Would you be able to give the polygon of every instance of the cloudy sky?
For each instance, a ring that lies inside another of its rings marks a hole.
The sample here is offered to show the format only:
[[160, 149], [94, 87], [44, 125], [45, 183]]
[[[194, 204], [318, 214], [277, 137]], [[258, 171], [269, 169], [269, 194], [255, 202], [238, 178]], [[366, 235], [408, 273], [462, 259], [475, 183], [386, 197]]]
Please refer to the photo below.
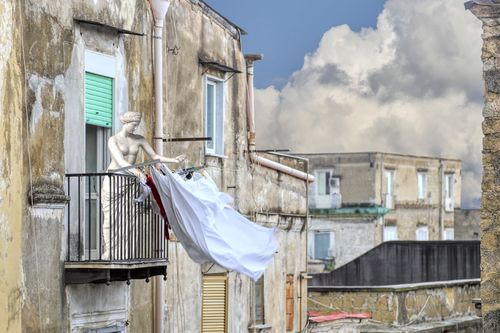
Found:
[[[482, 95], [480, 22], [465, 10], [461, 0], [399, 0], [375, 1], [363, 11], [366, 1], [338, 1], [344, 11], [345, 22], [336, 14], [329, 25], [326, 3], [337, 5], [337, 1], [316, 0], [324, 7], [312, 5], [314, 1], [274, 0], [289, 10], [296, 10], [289, 3], [308, 3], [289, 23], [285, 14], [273, 20], [259, 20], [259, 31], [274, 31], [267, 36], [263, 32], [258, 34], [266, 51], [264, 63], [275, 61], [275, 68], [257, 64], [256, 77], [262, 76], [266, 79], [258, 81], [256, 95], [257, 144], [261, 148], [289, 148], [297, 152], [329, 152], [378, 151], [457, 158], [463, 159], [462, 182], [463, 187], [462, 202], [464, 207], [477, 207], [480, 198]], [[223, 7], [225, 1], [208, 1], [218, 10], [238, 23], [230, 14], [240, 15], [249, 23], [257, 12], [249, 6], [241, 14], [235, 4], [245, 2], [232, 0], [233, 6]], [[301, 44], [285, 51], [290, 55], [290, 61], [276, 61], [273, 49], [268, 47], [279, 34], [275, 30], [281, 31], [281, 39], [275, 42], [278, 53], [284, 51], [278, 45], [283, 42]], [[292, 37], [286, 27], [290, 23], [307, 25], [304, 42]], [[254, 48], [259, 45], [259, 39], [251, 40], [252, 28], [242, 25], [249, 32], [248, 43]], [[319, 9], [318, 22], [307, 24]]]

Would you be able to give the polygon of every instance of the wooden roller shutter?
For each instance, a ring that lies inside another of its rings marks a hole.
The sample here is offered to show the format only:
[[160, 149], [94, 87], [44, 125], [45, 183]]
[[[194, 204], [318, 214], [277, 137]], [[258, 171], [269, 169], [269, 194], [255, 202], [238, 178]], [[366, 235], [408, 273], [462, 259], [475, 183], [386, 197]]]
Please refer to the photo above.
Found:
[[203, 282], [202, 307], [202, 333], [227, 333], [227, 287], [228, 281], [227, 274], [215, 274], [213, 275], [203, 275]]
[[113, 108], [113, 78], [88, 72], [85, 72], [85, 119], [87, 124], [103, 127], [112, 128]]
[[294, 321], [294, 275], [292, 274], [287, 274], [286, 279], [286, 331], [293, 331]]

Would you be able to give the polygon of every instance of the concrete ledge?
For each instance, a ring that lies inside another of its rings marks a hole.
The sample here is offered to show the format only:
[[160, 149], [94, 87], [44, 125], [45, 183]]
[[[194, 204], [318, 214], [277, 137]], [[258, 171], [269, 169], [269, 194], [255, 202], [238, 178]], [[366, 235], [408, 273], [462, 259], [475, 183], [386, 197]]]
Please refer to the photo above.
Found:
[[449, 332], [460, 333], [481, 332], [482, 325], [481, 318], [470, 316], [464, 316], [441, 321], [423, 323], [417, 324], [396, 326], [394, 325], [385, 325], [364, 320], [360, 322], [353, 320], [348, 320], [329, 322], [318, 324], [310, 324], [310, 333], [332, 333], [336, 332], [365, 333], [399, 333], [403, 332], [408, 333], [438, 333]]
[[381, 292], [399, 292], [416, 290], [423, 289], [431, 289], [448, 287], [466, 285], [480, 285], [480, 279], [464, 279], [462, 280], [438, 281], [432, 282], [428, 282], [409, 284], [390, 285], [382, 286], [312, 286], [308, 287], [308, 291], [313, 292], [326, 292], [349, 291], [358, 291]]

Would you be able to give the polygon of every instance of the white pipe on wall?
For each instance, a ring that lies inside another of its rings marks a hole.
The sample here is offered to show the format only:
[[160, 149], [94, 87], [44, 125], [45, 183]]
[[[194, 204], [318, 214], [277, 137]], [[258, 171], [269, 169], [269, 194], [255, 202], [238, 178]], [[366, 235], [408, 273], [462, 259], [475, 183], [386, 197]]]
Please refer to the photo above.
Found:
[[[170, 5], [170, 1], [166, 0], [149, 0], [150, 5], [152, 10], [155, 22], [154, 27], [153, 43], [154, 51], [154, 78], [155, 100], [155, 128], [154, 137], [158, 138], [163, 138], [163, 54], [163, 25], [164, 19]], [[162, 276], [157, 276], [154, 280], [154, 332], [157, 333], [164, 333], [164, 312], [165, 308], [164, 295], [164, 282]], [[156, 139], [155, 144], [155, 150], [158, 155], [163, 155], [163, 141], [160, 139]]]
[[256, 54], [258, 55], [246, 55], [245, 57], [247, 68], [247, 94], [248, 98], [247, 103], [248, 137], [248, 149], [251, 162], [267, 167], [309, 182], [314, 182], [314, 176], [282, 164], [257, 155], [255, 151], [256, 136], [255, 127], [254, 93], [254, 62], [262, 59], [262, 55]]
[[293, 168], [289, 167], [285, 165], [265, 158], [257, 155], [255, 152], [251, 152], [250, 155], [252, 162], [270, 168], [303, 180], [307, 180], [309, 182], [313, 182], [315, 177], [311, 175]]
[[[155, 25], [154, 30], [154, 69], [155, 103], [155, 130], [154, 134], [155, 138], [163, 138], [163, 79], [162, 81], [163, 74], [162, 37], [163, 27]], [[156, 139], [155, 144], [155, 150], [157, 154], [163, 156], [163, 141], [159, 139]]]

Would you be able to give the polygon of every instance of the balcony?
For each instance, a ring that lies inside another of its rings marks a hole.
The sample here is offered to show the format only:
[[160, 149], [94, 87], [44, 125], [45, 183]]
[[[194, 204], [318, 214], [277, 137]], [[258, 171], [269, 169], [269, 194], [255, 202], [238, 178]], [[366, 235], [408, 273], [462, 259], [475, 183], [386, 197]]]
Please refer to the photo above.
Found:
[[67, 226], [67, 243], [65, 267], [65, 280], [67, 284], [92, 283], [109, 283], [113, 281], [125, 281], [129, 284], [131, 279], [148, 279], [153, 276], [162, 275], [166, 278], [166, 272], [168, 256], [168, 243], [166, 237], [166, 228], [162, 217], [158, 214], [156, 204], [149, 196], [142, 201], [137, 200], [142, 193], [141, 185], [136, 177], [113, 173], [66, 174], [66, 192], [70, 199], [66, 210]]

